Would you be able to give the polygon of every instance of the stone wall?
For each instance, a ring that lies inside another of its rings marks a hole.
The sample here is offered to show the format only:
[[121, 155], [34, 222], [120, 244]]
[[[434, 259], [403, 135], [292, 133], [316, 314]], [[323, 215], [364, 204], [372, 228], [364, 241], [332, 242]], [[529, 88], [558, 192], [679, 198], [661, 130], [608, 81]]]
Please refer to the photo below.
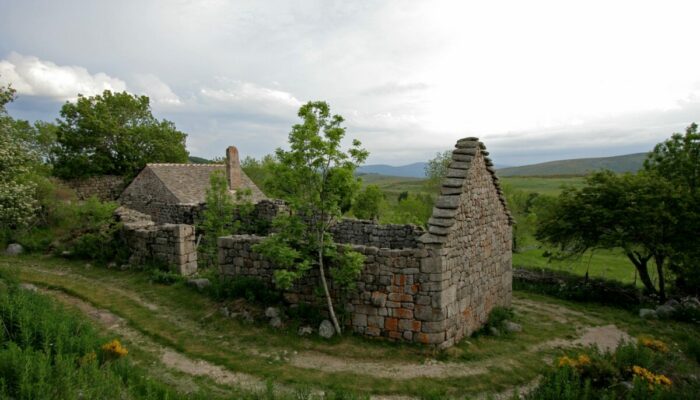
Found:
[[68, 180], [61, 180], [62, 183], [76, 192], [76, 195], [79, 200], [85, 200], [93, 196], [97, 197], [100, 201], [113, 201], [117, 200], [125, 186], [125, 182], [124, 177], [109, 175], [97, 176], [80, 179]]
[[414, 225], [389, 224], [385, 225], [380, 225], [373, 221], [354, 219], [344, 219], [331, 228], [331, 233], [336, 242], [395, 249], [408, 248], [416, 247], [418, 243], [418, 238], [426, 232], [421, 228]]
[[[421, 260], [436, 256], [428, 250], [420, 247], [401, 249], [382, 249], [372, 246], [350, 245], [351, 249], [359, 252], [365, 256], [364, 268], [356, 284], [356, 290], [350, 292], [344, 305], [346, 309], [352, 316], [346, 323], [355, 332], [369, 336], [379, 336], [391, 339], [413, 341], [422, 343], [439, 345], [446, 334], [437, 332], [444, 324], [435, 325], [430, 304], [439, 287], [431, 280], [433, 273], [421, 271]], [[254, 277], [273, 287], [275, 266], [253, 251], [252, 247], [265, 238], [252, 235], [236, 235], [218, 238], [220, 270], [224, 275]], [[290, 304], [308, 303], [322, 304], [316, 297], [314, 288], [318, 287], [318, 276], [314, 270], [283, 295]], [[336, 302], [340, 301], [339, 293], [330, 278], [329, 283], [331, 292]]]
[[429, 233], [420, 239], [423, 243], [442, 254], [434, 268], [442, 275], [440, 284], [442, 288], [437, 304], [445, 319], [445, 347], [478, 329], [486, 322], [493, 307], [510, 305], [512, 293], [512, 218], [509, 213], [490, 159], [483, 145], [474, 138], [459, 140], [453, 154], [448, 174], [441, 187], [441, 195], [437, 200], [433, 215], [429, 221]]
[[[511, 244], [511, 226], [513, 221], [509, 213], [490, 159], [483, 145], [475, 138], [458, 140], [448, 172], [429, 222], [429, 231], [419, 237], [416, 227], [381, 226], [365, 221], [343, 221], [334, 229], [336, 242], [349, 242], [351, 248], [365, 255], [365, 264], [355, 291], [349, 294], [345, 307], [352, 316], [348, 323], [356, 333], [447, 347], [481, 327], [494, 306], [510, 306], [512, 289]], [[273, 286], [274, 266], [253, 251], [252, 246], [263, 238], [256, 236], [240, 235], [220, 238], [218, 242], [221, 273], [226, 275], [256, 277]], [[311, 275], [295, 285], [284, 297], [291, 303], [313, 302], [317, 276]]]
[[117, 217], [123, 224], [123, 234], [131, 253], [129, 264], [136, 267], [155, 262], [164, 263], [174, 272], [184, 275], [191, 275], [197, 271], [197, 254], [196, 250], [194, 226], [185, 224], [157, 224], [147, 215], [120, 206], [116, 212]]

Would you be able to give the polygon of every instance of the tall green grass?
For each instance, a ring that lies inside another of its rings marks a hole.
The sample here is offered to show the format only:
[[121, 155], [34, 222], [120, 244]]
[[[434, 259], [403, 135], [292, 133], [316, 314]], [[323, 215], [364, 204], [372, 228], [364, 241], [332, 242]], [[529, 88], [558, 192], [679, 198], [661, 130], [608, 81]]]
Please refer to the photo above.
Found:
[[[80, 316], [61, 307], [46, 296], [20, 288], [15, 280], [5, 274], [0, 287], [0, 399], [111, 399], [118, 398], [141, 399], [173, 399], [186, 398], [162, 383], [150, 379], [126, 357], [120, 358], [111, 357], [100, 348], [112, 338], [104, 337], [91, 325]], [[188, 395], [187, 398], [204, 398], [197, 395]]]

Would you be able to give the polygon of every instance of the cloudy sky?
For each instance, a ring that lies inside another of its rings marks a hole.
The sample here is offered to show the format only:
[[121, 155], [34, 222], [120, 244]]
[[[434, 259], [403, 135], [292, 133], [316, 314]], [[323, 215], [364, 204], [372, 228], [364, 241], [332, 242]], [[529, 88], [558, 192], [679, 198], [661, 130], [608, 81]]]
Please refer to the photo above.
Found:
[[193, 156], [220, 156], [225, 145], [236, 144], [243, 155], [260, 156], [284, 145], [299, 106], [309, 100], [328, 100], [334, 112], [345, 116], [349, 137], [361, 139], [371, 154], [369, 163], [405, 164], [430, 158], [437, 151], [450, 148], [459, 137], [478, 136], [485, 141], [498, 165], [516, 165], [565, 158], [615, 155], [643, 151], [700, 118], [700, 58], [697, 23], [700, 2], [694, 1], [451, 1], [267, 1], [180, 0], [62, 1], [0, 0], [0, 84], [12, 83], [21, 97], [9, 109], [16, 118], [54, 120], [63, 102], [109, 89], [149, 95], [157, 118], [167, 118], [188, 134], [188, 147]]

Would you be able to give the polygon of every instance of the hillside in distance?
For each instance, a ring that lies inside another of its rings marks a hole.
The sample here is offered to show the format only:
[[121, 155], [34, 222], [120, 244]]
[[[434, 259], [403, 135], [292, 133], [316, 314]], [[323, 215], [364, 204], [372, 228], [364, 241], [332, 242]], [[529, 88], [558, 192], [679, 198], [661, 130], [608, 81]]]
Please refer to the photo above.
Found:
[[364, 165], [357, 168], [356, 173], [359, 174], [374, 174], [388, 176], [421, 178], [425, 177], [425, 170], [426, 162], [417, 162], [411, 164], [400, 166], [394, 166], [383, 164], [378, 164]]
[[502, 177], [517, 176], [547, 176], [584, 175], [590, 172], [603, 169], [609, 169], [616, 173], [635, 172], [642, 168], [647, 153], [635, 153], [631, 154], [609, 157], [589, 158], [573, 159], [553, 161], [535, 164], [516, 167], [501, 168], [497, 170], [498, 175]]

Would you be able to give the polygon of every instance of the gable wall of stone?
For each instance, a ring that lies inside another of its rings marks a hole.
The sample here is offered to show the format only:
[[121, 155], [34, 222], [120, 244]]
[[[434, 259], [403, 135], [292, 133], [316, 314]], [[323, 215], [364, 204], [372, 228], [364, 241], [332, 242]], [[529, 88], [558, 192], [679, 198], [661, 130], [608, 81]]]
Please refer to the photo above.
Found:
[[444, 278], [447, 284], [442, 302], [442, 306], [445, 312], [447, 329], [446, 338], [447, 346], [477, 330], [487, 322], [490, 311], [497, 306], [510, 307], [512, 292], [512, 232], [509, 219], [501, 202], [491, 174], [488, 170], [482, 153], [477, 153], [465, 181], [465, 188], [455, 216], [455, 223], [452, 227], [443, 246], [445, 253], [442, 260]]

